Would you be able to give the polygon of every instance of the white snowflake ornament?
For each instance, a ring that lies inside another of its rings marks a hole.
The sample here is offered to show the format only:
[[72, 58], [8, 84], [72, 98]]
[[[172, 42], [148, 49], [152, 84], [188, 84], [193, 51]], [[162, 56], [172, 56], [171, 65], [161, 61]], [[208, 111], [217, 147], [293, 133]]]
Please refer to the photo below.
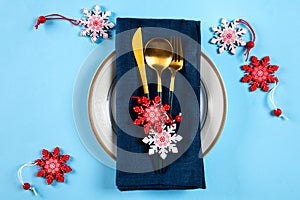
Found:
[[147, 137], [146, 137], [142, 140], [144, 143], [149, 145], [149, 155], [154, 155], [152, 154], [158, 153], [162, 159], [166, 159], [168, 153], [172, 152], [173, 153], [178, 153], [178, 148], [176, 147], [176, 143], [182, 140], [182, 136], [179, 135], [175, 133], [176, 127], [176, 123], [171, 123], [173, 124], [167, 126], [165, 125], [162, 126], [162, 130], [160, 133], [156, 131], [153, 129], [151, 129]]
[[110, 20], [109, 22], [109, 17], [112, 13], [109, 11], [101, 11], [100, 7], [99, 5], [95, 5], [93, 10], [89, 11], [89, 10], [85, 8], [83, 9], [83, 13], [86, 17], [80, 20], [80, 25], [84, 26], [86, 28], [81, 31], [81, 36], [90, 36], [92, 41], [92, 42], [96, 42], [99, 37], [106, 38], [108, 38], [108, 31], [114, 27], [115, 26]]
[[229, 22], [224, 18], [222, 18], [220, 26], [214, 26], [213, 25], [212, 30], [216, 35], [209, 41], [213, 44], [217, 44], [218, 46], [218, 53], [222, 53], [226, 50], [230, 51], [230, 53], [235, 54], [236, 52], [236, 47], [239, 46], [246, 46], [247, 43], [241, 38], [240, 37], [246, 33], [248, 29], [243, 28], [239, 28], [237, 25], [239, 24], [239, 19]]
[[88, 9], [84, 8], [83, 10], [84, 18], [80, 20], [75, 19], [66, 17], [60, 14], [50, 14], [43, 16], [39, 16], [35, 25], [35, 28], [38, 29], [39, 25], [42, 24], [46, 23], [46, 21], [55, 20], [65, 20], [69, 22], [75, 26], [79, 26], [79, 25], [84, 27], [80, 34], [82, 36], [90, 36], [93, 43], [97, 41], [99, 37], [105, 38], [105, 39], [109, 37], [108, 31], [116, 25], [109, 20], [109, 16], [111, 15], [111, 11], [101, 11], [100, 7], [99, 5], [95, 5], [93, 10], [89, 11]]

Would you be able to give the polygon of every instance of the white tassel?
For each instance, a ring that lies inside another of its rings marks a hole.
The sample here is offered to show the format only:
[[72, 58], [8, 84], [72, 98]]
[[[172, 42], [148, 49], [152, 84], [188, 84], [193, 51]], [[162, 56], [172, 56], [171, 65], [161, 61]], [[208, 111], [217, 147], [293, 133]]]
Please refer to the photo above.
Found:
[[[31, 190], [34, 194], [36, 196], [37, 196], [37, 192], [35, 188], [33, 187], [31, 187], [29, 183], [24, 183], [22, 175], [22, 170], [26, 167], [31, 167], [36, 165], [36, 163], [28, 162], [30, 163], [26, 163], [19, 168], [18, 171], [18, 178], [23, 187], [23, 189], [27, 190]], [[30, 187], [28, 188], [27, 188], [23, 186], [27, 186], [29, 184]]]
[[282, 115], [282, 110], [276, 106], [274, 98], [274, 95], [275, 91], [279, 84], [278, 82], [275, 82], [275, 86], [270, 90], [269, 95], [269, 99], [272, 105], [274, 110], [273, 109], [273, 114], [276, 116], [281, 117], [286, 120], [288, 120], [288, 117], [283, 114]]

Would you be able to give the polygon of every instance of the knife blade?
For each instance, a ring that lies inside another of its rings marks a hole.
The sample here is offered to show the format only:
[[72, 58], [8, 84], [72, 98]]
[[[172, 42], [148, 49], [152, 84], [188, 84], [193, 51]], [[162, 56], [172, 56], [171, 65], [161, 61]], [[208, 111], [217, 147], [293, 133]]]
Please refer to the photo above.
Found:
[[142, 35], [142, 31], [141, 27], [139, 27], [134, 34], [132, 40], [132, 47], [134, 55], [139, 71], [143, 87], [144, 93], [144, 94], [148, 95], [149, 93], [147, 81], [144, 59], [143, 44]]

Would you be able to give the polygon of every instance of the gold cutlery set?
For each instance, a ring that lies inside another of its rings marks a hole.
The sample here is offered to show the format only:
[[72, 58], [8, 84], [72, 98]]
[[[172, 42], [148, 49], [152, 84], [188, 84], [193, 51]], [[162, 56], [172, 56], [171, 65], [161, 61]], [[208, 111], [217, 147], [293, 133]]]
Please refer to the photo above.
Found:
[[161, 76], [163, 71], [168, 68], [171, 73], [171, 77], [169, 91], [169, 104], [172, 109], [173, 94], [175, 82], [175, 78], [177, 71], [181, 70], [183, 66], [183, 52], [181, 39], [177, 37], [171, 37], [170, 41], [164, 38], [154, 38], [149, 40], [144, 47], [142, 37], [142, 29], [138, 28], [134, 34], [132, 40], [132, 46], [135, 59], [139, 70], [144, 92], [145, 95], [149, 98], [149, 92], [146, 73], [145, 66], [145, 60], [149, 67], [156, 71], [157, 77], [157, 93], [162, 101], [162, 89]]
[[[174, 89], [175, 82], [175, 78], [177, 71], [181, 70], [183, 66], [183, 52], [181, 39], [177, 37], [171, 37], [170, 41], [164, 38], [154, 38], [149, 40], [144, 47], [142, 37], [142, 29], [139, 27], [134, 34], [132, 40], [132, 47], [134, 55], [139, 71], [143, 87], [144, 95], [149, 99], [150, 99], [148, 86], [145, 65], [146, 60], [147, 65], [155, 71], [157, 75], [157, 94], [162, 102], [162, 89], [161, 76], [163, 71], [168, 68], [171, 73], [171, 77], [169, 91], [169, 101], [170, 109], [169, 111], [171, 115]], [[163, 161], [158, 157], [157, 159], [158, 163], [158, 170], [155, 170], [155, 173], [164, 173], [166, 169], [163, 165]]]

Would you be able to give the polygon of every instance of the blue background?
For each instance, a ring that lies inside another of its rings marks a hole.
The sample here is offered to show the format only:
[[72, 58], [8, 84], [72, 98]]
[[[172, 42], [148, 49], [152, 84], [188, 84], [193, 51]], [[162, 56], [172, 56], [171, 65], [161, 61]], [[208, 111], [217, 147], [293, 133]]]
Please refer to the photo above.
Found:
[[[33, 199], [32, 193], [22, 190], [17, 178], [17, 170], [22, 164], [40, 157], [40, 149], [45, 148], [51, 150], [56, 146], [60, 146], [64, 152], [71, 155], [72, 159], [69, 163], [75, 171], [66, 175], [66, 183], [58, 183], [49, 186], [45, 184], [45, 180], [34, 176], [36, 169], [29, 168], [24, 170], [24, 179], [34, 184], [40, 194], [36, 199], [130, 199], [134, 198], [151, 199], [177, 199], [300, 199], [300, 164], [299, 97], [298, 64], [300, 40], [298, 36], [300, 31], [298, 17], [299, 1], [263, 0], [245, 1], [241, 0], [213, 1], [186, 0], [182, 1], [164, 1], [160, 0], [144, 1], [137, 0], [117, 1], [104, 0], [100, 1], [62, 0], [40, 1], [30, 0], [24, 1], [0, 0], [1, 42], [0, 75], [0, 199]], [[114, 11], [113, 17], [144, 17], [197, 19], [202, 21], [202, 48], [215, 63], [219, 70], [226, 86], [228, 98], [228, 113], [224, 130], [217, 144], [205, 159], [205, 165], [207, 186], [207, 190], [177, 191], [149, 191], [119, 192], [115, 185], [115, 171], [103, 165], [92, 157], [83, 146], [77, 134], [72, 114], [72, 96], [74, 84], [81, 65], [89, 54], [97, 45], [90, 42], [88, 38], [78, 36], [81, 29], [62, 21], [41, 25], [38, 31], [34, 29], [36, 17], [52, 13], [58, 13], [77, 19], [82, 17], [81, 9], [85, 7], [91, 9], [97, 2], [104, 8]], [[271, 116], [266, 93], [259, 91], [249, 93], [247, 84], [238, 82], [244, 73], [239, 67], [244, 63], [243, 48], [239, 48], [237, 55], [233, 56], [227, 53], [219, 55], [216, 51], [217, 47], [208, 43], [213, 34], [210, 30], [211, 26], [218, 25], [221, 17], [230, 19], [243, 18], [250, 22], [257, 34], [256, 46], [250, 53], [261, 58], [267, 55], [271, 56], [271, 63], [279, 65], [280, 69], [276, 74], [281, 82], [275, 95], [278, 106], [282, 108], [290, 120], [286, 121]]]

